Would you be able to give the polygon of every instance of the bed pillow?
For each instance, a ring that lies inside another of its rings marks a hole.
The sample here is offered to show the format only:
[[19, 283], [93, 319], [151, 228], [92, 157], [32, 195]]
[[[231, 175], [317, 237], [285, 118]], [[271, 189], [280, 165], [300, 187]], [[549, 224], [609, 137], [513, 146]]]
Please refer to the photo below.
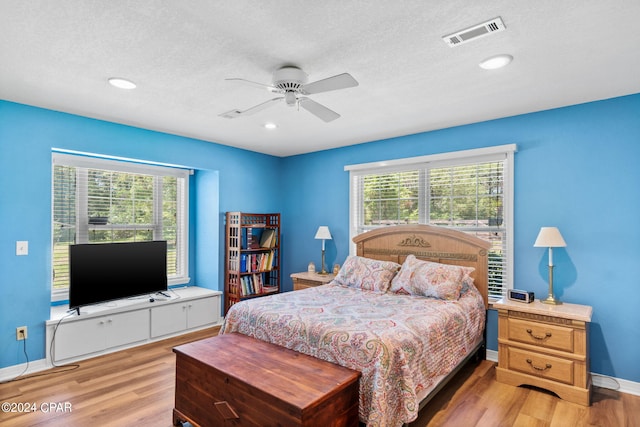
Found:
[[334, 281], [344, 286], [383, 293], [389, 289], [392, 279], [400, 268], [400, 265], [391, 261], [382, 261], [356, 256], [348, 256], [344, 264], [340, 269]]
[[469, 275], [474, 271], [474, 267], [468, 267], [452, 265], [420, 260], [413, 255], [409, 255], [406, 259], [397, 275], [393, 279], [391, 285], [390, 292], [420, 296], [424, 296], [436, 298], [444, 300], [455, 300], [459, 299], [464, 284], [474, 281]]

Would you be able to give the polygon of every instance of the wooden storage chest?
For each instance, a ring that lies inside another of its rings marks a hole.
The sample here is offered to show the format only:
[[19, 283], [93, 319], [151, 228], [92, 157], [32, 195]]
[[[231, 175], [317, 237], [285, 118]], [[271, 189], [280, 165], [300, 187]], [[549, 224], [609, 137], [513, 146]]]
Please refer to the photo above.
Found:
[[206, 427], [229, 426], [311, 426], [326, 427], [358, 426], [358, 414], [359, 372], [240, 334], [226, 334], [176, 347], [176, 385], [173, 424], [177, 426], [186, 421], [196, 426]]

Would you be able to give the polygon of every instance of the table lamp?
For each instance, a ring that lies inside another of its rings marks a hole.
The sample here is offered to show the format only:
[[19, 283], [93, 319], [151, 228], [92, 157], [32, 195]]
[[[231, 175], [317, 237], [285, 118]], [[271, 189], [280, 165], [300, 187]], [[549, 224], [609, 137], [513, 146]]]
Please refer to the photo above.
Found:
[[552, 251], [553, 247], [566, 247], [566, 244], [557, 227], [541, 227], [540, 231], [534, 244], [534, 247], [547, 247], [549, 250], [549, 259], [548, 263], [549, 275], [549, 282], [548, 297], [540, 302], [542, 303], [556, 305], [562, 304], [563, 303], [554, 297], [553, 286], [553, 258]]
[[325, 268], [325, 240], [331, 240], [332, 238], [331, 234], [329, 230], [328, 226], [319, 226], [314, 239], [322, 239], [322, 252], [321, 271], [317, 274], [326, 275], [328, 274]]

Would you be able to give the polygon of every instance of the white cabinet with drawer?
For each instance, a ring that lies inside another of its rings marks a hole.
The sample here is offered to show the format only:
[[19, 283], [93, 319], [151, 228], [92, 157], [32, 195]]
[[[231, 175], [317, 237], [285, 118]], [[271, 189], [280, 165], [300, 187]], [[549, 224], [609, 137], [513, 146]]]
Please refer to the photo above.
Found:
[[183, 331], [200, 327], [207, 324], [213, 324], [219, 320], [220, 312], [220, 297], [210, 297], [197, 300], [180, 301], [176, 303], [155, 307], [151, 309], [151, 337], [154, 338]]
[[108, 348], [117, 348], [148, 339], [149, 319], [148, 310], [138, 310], [118, 313], [65, 323], [59, 326], [55, 336], [53, 357], [57, 360], [62, 360], [74, 357], [81, 356], [103, 351]]
[[221, 324], [221, 292], [194, 286], [170, 290], [166, 293], [171, 297], [166, 300], [157, 297], [120, 300], [88, 307], [83, 307], [79, 316], [74, 312], [68, 314], [67, 307], [61, 306], [52, 307], [51, 319], [46, 322], [46, 340], [47, 361], [68, 363], [135, 346], [200, 329]]
[[589, 306], [564, 303], [560, 305], [549, 305], [536, 301], [530, 304], [506, 300], [502, 300], [492, 305], [498, 312], [498, 366], [496, 370], [496, 380], [516, 386], [526, 384], [550, 390], [563, 399], [584, 405], [590, 405], [591, 385], [588, 348], [589, 342], [589, 326], [593, 309]]

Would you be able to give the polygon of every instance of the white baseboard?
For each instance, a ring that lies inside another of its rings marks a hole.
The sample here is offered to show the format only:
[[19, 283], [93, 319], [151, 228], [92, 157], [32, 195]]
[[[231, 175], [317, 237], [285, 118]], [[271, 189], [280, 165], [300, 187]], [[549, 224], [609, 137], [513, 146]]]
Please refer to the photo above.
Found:
[[[591, 372], [593, 385], [599, 387], [618, 391], [629, 394], [640, 396], [640, 383], [632, 381], [617, 378]], [[498, 351], [486, 349], [486, 360], [498, 363]]]
[[488, 360], [497, 363], [498, 361], [498, 351], [494, 350], [487, 349], [486, 352], [486, 360]]
[[608, 376], [602, 375], [603, 374], [592, 373], [592, 382], [594, 386], [610, 389], [633, 395], [640, 396], [640, 383]]
[[19, 364], [0, 369], [0, 382], [10, 381], [19, 376], [25, 376], [42, 371], [43, 371], [52, 367], [52, 365], [48, 363], [46, 359], [39, 359], [41, 360], [32, 361], [28, 363]]

